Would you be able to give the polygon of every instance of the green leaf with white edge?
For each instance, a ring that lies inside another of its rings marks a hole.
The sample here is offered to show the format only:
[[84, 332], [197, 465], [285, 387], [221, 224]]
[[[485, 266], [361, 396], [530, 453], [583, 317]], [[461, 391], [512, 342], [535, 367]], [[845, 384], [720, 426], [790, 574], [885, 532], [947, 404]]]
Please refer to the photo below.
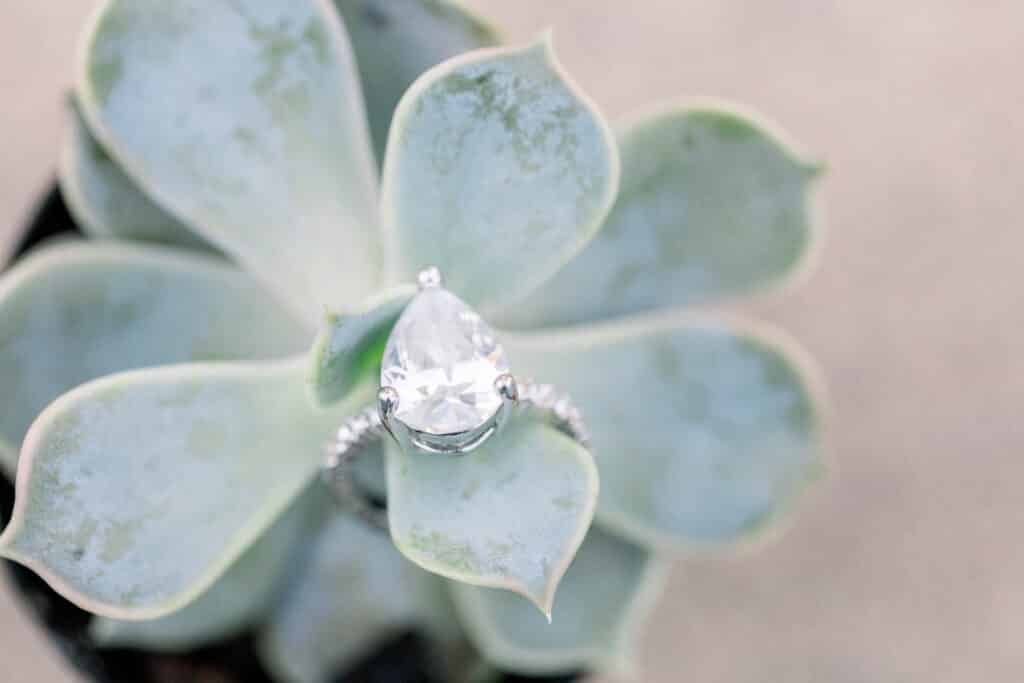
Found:
[[504, 670], [522, 675], [548, 675], [578, 671], [624, 673], [634, 671], [635, 648], [641, 625], [660, 595], [668, 567], [641, 547], [616, 536], [594, 525], [561, 583], [553, 620], [549, 623], [526, 603], [510, 593], [452, 583], [450, 587], [460, 617], [465, 625], [468, 637], [487, 660]]
[[504, 336], [505, 346], [518, 372], [550, 381], [569, 393], [582, 411], [592, 434], [592, 449], [602, 474], [602, 494], [597, 515], [601, 523], [645, 545], [689, 550], [721, 546], [754, 537], [780, 517], [823, 470], [821, 440], [821, 403], [819, 385], [808, 362], [793, 344], [776, 333], [721, 318], [679, 315], [574, 330]]
[[311, 397], [315, 404], [323, 406], [329, 405], [345, 397], [354, 385], [372, 373], [378, 372], [388, 336], [403, 309], [415, 292], [414, 285], [396, 287], [373, 296], [360, 310], [349, 314], [327, 313], [312, 347], [308, 381]]
[[619, 138], [623, 166], [622, 185], [617, 201], [606, 223], [586, 248], [551, 280], [495, 319], [510, 328], [576, 323], [631, 314], [642, 311], [708, 303], [793, 279], [796, 274], [805, 271], [820, 232], [815, 189], [821, 166], [809, 161], [772, 124], [714, 103], [670, 107], [654, 115], [641, 117], [620, 129]]
[[35, 250], [0, 278], [0, 386], [0, 453], [12, 468], [24, 435], [35, 416], [54, 399], [80, 383], [122, 370], [173, 363], [227, 359], [252, 360], [281, 357], [298, 352], [308, 344], [308, 333], [291, 314], [273, 303], [251, 277], [218, 259], [178, 250], [122, 244], [71, 241]]
[[500, 38], [493, 27], [458, 4], [444, 0], [333, 0], [343, 18], [359, 65], [374, 145], [378, 159], [383, 159], [389, 129], [395, 107], [406, 90], [425, 71], [445, 60], [467, 51], [499, 44]]
[[65, 112], [65, 138], [59, 166], [60, 191], [77, 224], [89, 235], [95, 237], [134, 240], [177, 245], [205, 251], [214, 251], [212, 247], [175, 218], [152, 202], [107, 153], [89, 131], [72, 96], [67, 102]]
[[539, 421], [517, 420], [476, 450], [460, 456], [406, 452], [392, 444], [387, 453], [389, 523], [392, 537], [400, 552], [425, 569], [451, 579], [479, 586], [507, 589], [526, 597], [549, 617], [557, 586], [590, 526], [598, 496], [598, 473], [590, 453], [571, 439]]
[[282, 582], [298, 548], [304, 543], [314, 515], [310, 500], [319, 497], [307, 492], [300, 496], [263, 536], [253, 543], [211, 587], [182, 609], [159, 619], [140, 621], [127, 621], [95, 616], [88, 629], [92, 639], [102, 647], [131, 647], [163, 652], [180, 652], [215, 643], [243, 631], [264, 618], [275, 601]]
[[461, 634], [441, 580], [423, 571], [401, 556], [386, 535], [349, 516], [334, 514], [325, 524], [299, 560], [277, 607], [270, 615], [259, 642], [259, 655], [267, 668], [281, 683], [322, 683], [349, 669], [356, 661], [372, 652], [374, 646], [408, 628], [417, 627], [434, 638], [442, 647], [461, 640]]
[[398, 105], [391, 130], [382, 181], [382, 218], [387, 240], [390, 279], [410, 282], [424, 266], [439, 266], [450, 289], [486, 315], [494, 307], [526, 294], [572, 258], [597, 230], [611, 207], [618, 187], [619, 163], [614, 137], [600, 113], [557, 64], [548, 37], [528, 47], [476, 51], [445, 62], [418, 79]]
[[325, 306], [344, 311], [372, 292], [381, 275], [376, 176], [358, 75], [348, 40], [335, 10], [326, 0], [176, 0], [109, 0], [86, 36], [78, 81], [78, 96], [91, 131], [144, 191], [266, 283], [314, 325]]
[[371, 399], [371, 385], [356, 392], [333, 413], [315, 412], [309, 406], [304, 384], [305, 357], [282, 362], [181, 365], [127, 372], [95, 380], [62, 396], [45, 410], [29, 430], [22, 452], [13, 518], [0, 540], [0, 553], [31, 568], [68, 599], [90, 612], [118, 619], [156, 619], [184, 607], [214, 583], [295, 499], [318, 470], [324, 441], [340, 421]]

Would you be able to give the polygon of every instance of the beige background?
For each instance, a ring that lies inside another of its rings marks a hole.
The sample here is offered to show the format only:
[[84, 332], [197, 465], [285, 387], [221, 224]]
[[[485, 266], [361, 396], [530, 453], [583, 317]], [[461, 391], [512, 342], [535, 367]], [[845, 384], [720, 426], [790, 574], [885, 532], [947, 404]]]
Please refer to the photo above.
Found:
[[[644, 681], [774, 682], [1007, 682], [1024, 680], [1024, 421], [1019, 414], [1024, 400], [1024, 306], [1021, 301], [1024, 198], [1024, 81], [1021, 74], [1023, 9], [1019, 2], [854, 0], [640, 0], [628, 1], [474, 0], [515, 39], [525, 39], [550, 24], [566, 66], [613, 116], [668, 98], [708, 93], [746, 102], [775, 119], [829, 163], [826, 191], [829, 233], [819, 269], [801, 290], [751, 307], [760, 315], [788, 327], [818, 357], [830, 382], [835, 414], [833, 437], [838, 476], [806, 506], [804, 515], [786, 539], [753, 557], [682, 563], [648, 633]], [[0, 137], [0, 237], [13, 230], [51, 171], [57, 147], [59, 97], [70, 72], [73, 39], [89, 0], [6, 0], [0, 14]], [[0, 681], [71, 681], [37, 635], [21, 622], [6, 596], [0, 598]]]

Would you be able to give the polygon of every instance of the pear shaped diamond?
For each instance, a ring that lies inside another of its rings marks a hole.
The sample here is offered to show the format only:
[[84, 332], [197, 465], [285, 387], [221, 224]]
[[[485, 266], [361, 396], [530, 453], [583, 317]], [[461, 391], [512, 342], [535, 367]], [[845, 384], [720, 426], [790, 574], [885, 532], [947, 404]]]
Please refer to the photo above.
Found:
[[393, 328], [386, 346], [381, 373], [381, 387], [393, 387], [398, 395], [398, 405], [394, 416], [411, 429], [433, 435], [457, 434], [477, 429], [494, 417], [503, 402], [493, 383], [499, 376], [508, 372], [508, 365], [503, 348], [495, 339], [492, 329], [467, 304], [441, 286], [429, 286], [422, 289], [410, 302]]

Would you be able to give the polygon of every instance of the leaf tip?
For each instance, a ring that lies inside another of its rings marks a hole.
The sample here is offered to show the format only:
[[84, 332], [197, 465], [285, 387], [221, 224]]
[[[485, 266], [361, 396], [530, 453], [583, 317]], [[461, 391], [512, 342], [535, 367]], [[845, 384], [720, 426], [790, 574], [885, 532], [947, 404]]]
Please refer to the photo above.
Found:
[[825, 161], [816, 159], [802, 163], [803, 169], [809, 179], [817, 179], [823, 176], [828, 170], [828, 165]]
[[527, 49], [528, 52], [540, 55], [550, 59], [554, 53], [554, 29], [551, 25], [541, 30], [537, 36]]

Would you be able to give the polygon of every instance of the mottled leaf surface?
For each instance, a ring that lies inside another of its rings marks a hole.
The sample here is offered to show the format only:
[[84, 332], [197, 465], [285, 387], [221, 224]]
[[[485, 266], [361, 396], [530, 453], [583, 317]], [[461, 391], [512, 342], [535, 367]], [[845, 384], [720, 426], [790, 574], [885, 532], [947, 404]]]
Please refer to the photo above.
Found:
[[89, 131], [73, 98], [68, 98], [65, 110], [65, 139], [59, 167], [60, 192], [77, 224], [89, 235], [95, 237], [134, 240], [177, 245], [210, 252], [212, 247], [175, 218], [154, 203], [106, 152]]
[[298, 562], [277, 609], [271, 614], [260, 642], [260, 655], [269, 670], [283, 683], [323, 683], [348, 670], [358, 659], [371, 653], [374, 645], [411, 627], [421, 628], [441, 643], [460, 639], [460, 631], [441, 580], [413, 565], [398, 552], [387, 535], [343, 514], [335, 514], [329, 519]]
[[480, 586], [504, 588], [528, 597], [543, 612], [549, 615], [555, 590], [591, 523], [598, 492], [598, 475], [590, 454], [569, 438], [542, 423], [520, 419], [479, 448], [462, 456], [430, 454], [417, 451], [405, 452], [393, 445], [388, 450], [388, 509], [392, 537], [399, 550], [423, 568], [449, 578]]
[[820, 408], [812, 374], [796, 348], [776, 334], [713, 318], [670, 316], [658, 321], [641, 321], [563, 332], [505, 337], [506, 348], [517, 371], [550, 381], [569, 393], [581, 408], [592, 433], [592, 449], [604, 482], [597, 519], [641, 543], [686, 548], [718, 546], [753, 536], [778, 517], [822, 471], [820, 444]]
[[404, 96], [395, 114], [383, 174], [382, 213], [394, 281], [410, 281], [424, 266], [435, 265], [443, 271], [450, 289], [486, 314], [489, 308], [528, 292], [571, 258], [595, 232], [612, 204], [618, 183], [618, 156], [614, 138], [599, 113], [559, 67], [546, 39], [526, 48], [481, 50], [450, 60], [426, 73]]
[[376, 294], [358, 311], [349, 314], [327, 313], [312, 347], [309, 376], [310, 394], [317, 405], [329, 405], [347, 395], [353, 385], [371, 374], [378, 374], [385, 346], [391, 329], [415, 291], [414, 286], [401, 286]]
[[333, 6], [317, 0], [113, 0], [107, 3], [87, 35], [77, 92], [91, 130], [146, 192], [269, 285], [314, 325], [325, 306], [343, 310], [372, 291], [379, 275], [376, 175], [357, 70], [347, 40]]
[[91, 612], [119, 619], [148, 619], [161, 617], [183, 607], [207, 589], [273, 522], [308, 483], [320, 464], [322, 444], [340, 420], [370, 398], [366, 390], [332, 414], [311, 411], [303, 383], [304, 357], [284, 362], [182, 365], [115, 374], [81, 386], [52, 403], [31, 427], [22, 452], [13, 520], [0, 538], [0, 552], [36, 571], [61, 594]]
[[553, 620], [550, 624], [528, 604], [513, 594], [456, 583], [449, 584], [460, 616], [464, 621], [468, 637], [488, 660], [502, 669], [525, 675], [546, 675], [579, 671], [612, 671], [618, 673], [634, 669], [633, 659], [640, 623], [649, 611], [662, 588], [666, 567], [643, 549], [595, 526], [591, 530], [563, 580], [555, 604]]
[[623, 127], [618, 135], [622, 158], [622, 186], [613, 211], [592, 242], [556, 276], [498, 318], [506, 326], [523, 327], [584, 322], [648, 310], [705, 303], [768, 286], [797, 273], [819, 231], [813, 198], [814, 180], [821, 168], [807, 161], [765, 122], [714, 105], [690, 107], [672, 107]]
[[309, 503], [312, 493], [305, 493], [207, 590], [183, 608], [165, 617], [142, 621], [127, 621], [95, 616], [89, 627], [91, 637], [102, 647], [131, 647], [157, 651], [178, 652], [202, 647], [235, 635], [257, 623], [264, 618], [275, 601], [288, 567], [294, 563], [298, 549], [303, 546], [314, 515]]
[[266, 359], [293, 354], [308, 344], [308, 334], [292, 315], [274, 303], [251, 277], [221, 261], [176, 250], [125, 245], [72, 242], [36, 250], [0, 278], [0, 451], [12, 468], [28, 425], [45, 406], [68, 390], [88, 380], [127, 369], [182, 362], [228, 359]]
[[402, 95], [418, 76], [437, 64], [466, 51], [495, 45], [500, 42], [495, 30], [485, 22], [458, 5], [446, 0], [333, 0], [343, 18], [355, 52], [363, 85], [369, 120], [377, 158], [382, 160], [394, 110]]

